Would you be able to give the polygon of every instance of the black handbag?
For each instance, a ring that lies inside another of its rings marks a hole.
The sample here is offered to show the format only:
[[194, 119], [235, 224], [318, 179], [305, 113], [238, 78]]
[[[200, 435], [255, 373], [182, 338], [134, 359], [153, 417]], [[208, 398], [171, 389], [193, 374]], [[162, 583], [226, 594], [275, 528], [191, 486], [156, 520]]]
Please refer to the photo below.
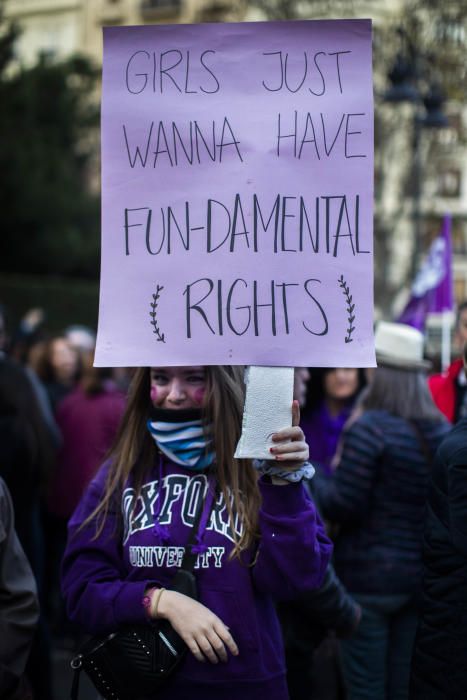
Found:
[[[71, 664], [74, 674], [71, 692], [71, 700], [78, 700], [80, 676], [81, 672], [85, 672], [101, 696], [106, 700], [136, 700], [140, 697], [155, 697], [157, 690], [166, 683], [186, 655], [187, 648], [184, 642], [167, 620], [156, 620], [149, 624], [124, 627], [106, 637], [93, 637], [84, 644], [77, 655], [72, 659]], [[182, 563], [171, 584], [168, 588], [184, 594], [196, 600], [198, 596], [196, 581], [193, 571], [198, 555], [192, 552], [205, 502], [201, 500], [189, 540], [186, 547]]]

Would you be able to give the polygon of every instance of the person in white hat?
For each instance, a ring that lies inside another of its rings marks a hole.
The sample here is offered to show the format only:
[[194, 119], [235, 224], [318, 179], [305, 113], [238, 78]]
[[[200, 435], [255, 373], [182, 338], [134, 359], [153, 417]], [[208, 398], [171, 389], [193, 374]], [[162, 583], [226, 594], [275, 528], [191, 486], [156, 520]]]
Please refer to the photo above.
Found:
[[432, 457], [450, 426], [432, 401], [424, 373], [429, 365], [423, 356], [423, 336], [419, 331], [403, 324], [381, 322], [376, 330], [375, 339], [378, 367], [361, 401], [360, 414], [344, 433], [339, 467], [329, 479], [318, 478], [315, 485], [322, 511], [326, 518], [340, 525], [335, 551], [335, 568], [340, 580], [363, 609], [360, 625], [354, 637], [341, 643], [344, 675], [351, 700], [402, 700], [408, 697], [410, 662], [417, 622], [417, 595], [421, 587], [423, 517]]

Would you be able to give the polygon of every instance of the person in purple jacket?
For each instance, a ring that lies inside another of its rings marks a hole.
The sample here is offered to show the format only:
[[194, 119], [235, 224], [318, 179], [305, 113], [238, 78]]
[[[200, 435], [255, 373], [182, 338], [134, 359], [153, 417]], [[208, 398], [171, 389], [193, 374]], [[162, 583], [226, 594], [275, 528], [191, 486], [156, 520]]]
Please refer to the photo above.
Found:
[[[270, 461], [254, 464], [249, 460], [235, 460], [233, 456], [241, 431], [244, 390], [241, 367], [160, 367], [135, 371], [125, 415], [113, 451], [89, 487], [69, 524], [69, 537], [62, 568], [62, 588], [70, 618], [92, 634], [107, 634], [126, 624], [150, 624], [152, 618], [166, 618], [188, 646], [189, 652], [175, 674], [158, 694], [158, 699], [251, 700], [263, 697], [273, 700], [285, 700], [288, 696], [281, 633], [273, 602], [292, 598], [321, 584], [332, 548], [314, 507], [299, 479], [309, 472], [308, 448], [300, 427], [298, 401], [293, 404], [293, 426], [275, 433]], [[200, 498], [205, 502], [198, 532], [196, 574], [200, 601], [167, 589], [181, 561]]]

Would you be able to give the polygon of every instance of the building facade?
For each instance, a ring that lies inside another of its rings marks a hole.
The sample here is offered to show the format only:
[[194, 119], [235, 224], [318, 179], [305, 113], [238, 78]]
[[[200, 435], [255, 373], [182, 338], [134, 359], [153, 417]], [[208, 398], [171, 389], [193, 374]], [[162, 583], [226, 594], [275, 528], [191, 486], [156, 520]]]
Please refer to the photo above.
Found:
[[[385, 100], [391, 63], [401, 49], [400, 36], [410, 34], [410, 26], [405, 27], [407, 0], [358, 0], [333, 3], [317, 0], [298, 4], [291, 1], [288, 7], [294, 17], [330, 17], [330, 9], [341, 17], [372, 17], [375, 27], [375, 52], [380, 58], [375, 63], [376, 136], [375, 141], [375, 278], [376, 299], [380, 314], [388, 317], [397, 313], [404, 304], [417, 265], [439, 228], [443, 214], [450, 213], [453, 218], [453, 231], [455, 294], [458, 302], [467, 298], [467, 109], [461, 97], [445, 104], [450, 126], [442, 129], [420, 129], [421, 103], [391, 104]], [[87, 56], [98, 66], [102, 60], [102, 26], [120, 25], [217, 21], [238, 21], [277, 18], [275, 0], [256, 0], [256, 4], [243, 0], [232, 2], [225, 0], [5, 0], [5, 17], [16, 21], [22, 29], [17, 46], [18, 61], [30, 66], [41, 53], [61, 60], [77, 51]], [[458, 50], [467, 55], [465, 27], [459, 20], [436, 27], [427, 16], [426, 21], [429, 31], [447, 31], [457, 38]]]
[[89, 57], [98, 65], [102, 62], [102, 27], [106, 25], [134, 25], [160, 23], [188, 23], [210, 21], [239, 21], [244, 20], [247, 8], [246, 2], [239, 0], [232, 2], [221, 0], [214, 2], [207, 0], [5, 0], [5, 19], [16, 21], [22, 30], [17, 47], [17, 55], [19, 60], [26, 65], [32, 65], [40, 54], [62, 59], [75, 53], [81, 53]]

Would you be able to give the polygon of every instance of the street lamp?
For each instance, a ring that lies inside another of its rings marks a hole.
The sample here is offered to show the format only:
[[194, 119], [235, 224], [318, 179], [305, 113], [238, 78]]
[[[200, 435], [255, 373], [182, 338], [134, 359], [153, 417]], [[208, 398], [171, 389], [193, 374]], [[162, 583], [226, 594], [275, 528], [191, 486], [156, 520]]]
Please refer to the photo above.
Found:
[[415, 113], [413, 123], [413, 133], [412, 150], [413, 154], [412, 171], [413, 207], [412, 211], [414, 243], [411, 274], [414, 280], [418, 267], [418, 262], [421, 250], [421, 234], [420, 230], [421, 212], [421, 186], [422, 180], [421, 145], [421, 131], [425, 128], [443, 128], [448, 126], [448, 120], [442, 109], [445, 98], [440, 85], [436, 83], [431, 84], [425, 96], [417, 86], [419, 76], [418, 64], [419, 60], [413, 46], [405, 36], [409, 50], [405, 53], [399, 52], [391, 69], [388, 74], [391, 85], [384, 95], [384, 101], [390, 103], [411, 103], [415, 105]]

